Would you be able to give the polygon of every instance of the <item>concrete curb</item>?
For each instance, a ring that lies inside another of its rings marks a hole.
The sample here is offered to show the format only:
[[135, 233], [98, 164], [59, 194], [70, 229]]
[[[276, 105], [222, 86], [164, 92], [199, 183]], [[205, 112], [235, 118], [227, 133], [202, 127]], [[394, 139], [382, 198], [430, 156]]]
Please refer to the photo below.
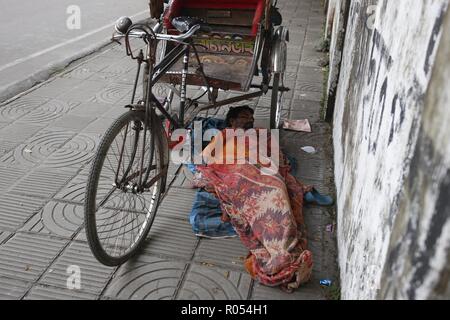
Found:
[[2, 104], [8, 100], [38, 84], [43, 82], [49, 79], [54, 74], [59, 71], [64, 69], [70, 64], [75, 61], [85, 57], [102, 49], [110, 44], [115, 43], [108, 39], [95, 44], [88, 47], [84, 49], [73, 55], [61, 60], [47, 65], [41, 69], [33, 73], [26, 78], [15, 82], [0, 89], [0, 103]]

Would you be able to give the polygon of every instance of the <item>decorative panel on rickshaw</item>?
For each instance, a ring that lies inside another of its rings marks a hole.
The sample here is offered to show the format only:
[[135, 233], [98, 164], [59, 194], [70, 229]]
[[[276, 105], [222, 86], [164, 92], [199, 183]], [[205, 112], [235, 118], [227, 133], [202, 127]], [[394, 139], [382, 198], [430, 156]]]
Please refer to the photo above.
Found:
[[[261, 35], [260, 24], [264, 15], [265, 0], [174, 0], [164, 16], [164, 24], [168, 33], [176, 35], [177, 31], [171, 24], [172, 19], [179, 16], [187, 16], [198, 17], [208, 24], [211, 32], [206, 33], [198, 32], [194, 39], [194, 43], [198, 44], [197, 49], [206, 75], [211, 86], [227, 90], [236, 90], [247, 91], [255, 71]], [[187, 82], [192, 85], [205, 85], [202, 77], [195, 72], [198, 65], [193, 52], [191, 52]], [[180, 83], [181, 79], [182, 61], [179, 61], [167, 74], [164, 80], [173, 83]]]

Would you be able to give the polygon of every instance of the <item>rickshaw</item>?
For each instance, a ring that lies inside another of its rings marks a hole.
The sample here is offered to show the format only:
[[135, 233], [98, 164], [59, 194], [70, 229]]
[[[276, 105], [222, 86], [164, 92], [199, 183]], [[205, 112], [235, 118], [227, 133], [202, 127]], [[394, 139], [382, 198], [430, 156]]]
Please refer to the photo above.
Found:
[[[169, 136], [174, 129], [187, 128], [201, 112], [270, 94], [270, 128], [279, 127], [284, 92], [290, 90], [284, 87], [283, 78], [286, 66], [286, 43], [289, 39], [288, 30], [281, 25], [281, 16], [272, 0], [172, 0], [161, 14], [162, 0], [150, 0], [151, 10], [155, 23], [134, 23], [127, 17], [119, 18], [115, 27], [114, 41], [124, 40], [127, 54], [137, 61], [138, 66], [130, 104], [126, 106], [129, 110], [117, 119], [102, 137], [92, 163], [86, 188], [85, 207], [85, 222], [87, 239], [94, 256], [102, 263], [109, 266], [117, 266], [131, 258], [144, 243], [152, 225], [161, 200], [166, 191], [170, 149]], [[134, 50], [131, 45], [133, 38], [144, 40], [145, 48]], [[220, 99], [220, 93], [230, 91], [241, 93], [225, 99]], [[261, 83], [251, 83], [255, 75], [261, 79]], [[142, 82], [142, 96], [137, 92]], [[141, 69], [145, 70], [141, 82]]]

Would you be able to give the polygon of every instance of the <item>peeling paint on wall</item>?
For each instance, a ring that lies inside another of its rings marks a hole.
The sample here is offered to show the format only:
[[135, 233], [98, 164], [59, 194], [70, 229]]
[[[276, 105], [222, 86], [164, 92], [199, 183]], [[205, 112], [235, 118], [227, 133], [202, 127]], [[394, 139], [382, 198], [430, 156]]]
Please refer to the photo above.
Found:
[[[416, 184], [417, 149], [421, 148], [420, 158], [429, 152], [433, 165], [443, 168], [439, 174], [440, 179], [446, 175], [446, 164], [437, 160], [437, 153], [422, 150], [436, 145], [435, 137], [426, 142], [422, 130], [428, 104], [427, 96], [441, 41], [443, 24], [448, 14], [448, 0], [436, 0], [422, 1], [410, 0], [388, 1], [353, 0], [350, 6], [334, 114], [335, 171], [338, 196], [338, 242], [343, 298], [373, 299], [378, 298], [426, 298], [433, 291], [431, 282], [428, 287], [424, 284], [433, 272], [432, 266], [435, 256], [427, 251], [410, 248], [405, 241], [402, 246], [396, 246], [402, 235], [411, 243], [425, 248], [440, 241], [444, 243], [437, 252], [449, 244], [438, 235], [444, 231], [438, 228], [448, 223], [449, 215], [445, 203], [437, 205], [441, 200], [430, 194], [431, 190], [417, 190], [411, 201], [426, 197], [425, 203], [418, 201], [416, 210], [404, 210], [411, 204], [405, 203], [405, 195], [412, 189], [405, 186]], [[433, 185], [434, 191], [446, 189], [444, 178], [438, 188], [437, 180]], [[332, 29], [333, 37], [338, 37], [339, 30]], [[417, 239], [405, 237], [405, 234], [416, 235]], [[446, 86], [450, 81], [450, 74], [447, 72]], [[420, 230], [420, 226], [427, 226], [427, 232]], [[414, 216], [414, 212], [428, 213]], [[409, 266], [400, 261], [411, 261]], [[331, 47], [330, 58], [335, 49]], [[443, 100], [450, 105], [448, 97]], [[443, 138], [449, 144], [448, 137]]]
[[[409, 174], [404, 183], [403, 195], [400, 199], [400, 207], [392, 231], [387, 261], [383, 274], [384, 279], [382, 296], [392, 298], [424, 299], [431, 298], [450, 298], [450, 277], [450, 248], [450, 145], [449, 141], [450, 133], [450, 114], [449, 110], [450, 92], [450, 65], [448, 61], [450, 54], [450, 18], [448, 14], [446, 20], [439, 17], [436, 25], [442, 26], [443, 34], [440, 47], [435, 58], [430, 66], [431, 79], [425, 96], [424, 109], [420, 124], [418, 139], [411, 162]], [[407, 251], [407, 255], [398, 254]]]

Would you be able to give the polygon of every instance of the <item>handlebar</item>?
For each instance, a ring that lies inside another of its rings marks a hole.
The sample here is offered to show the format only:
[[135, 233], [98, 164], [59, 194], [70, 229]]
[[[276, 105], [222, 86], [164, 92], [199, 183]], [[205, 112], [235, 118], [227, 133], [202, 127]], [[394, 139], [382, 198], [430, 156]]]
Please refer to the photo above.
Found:
[[[194, 35], [201, 27], [201, 25], [197, 24], [193, 26], [186, 32], [182, 34], [178, 35], [172, 35], [157, 33], [161, 29], [161, 24], [158, 22], [152, 29], [155, 35], [157, 40], [161, 40], [177, 42], [183, 42]], [[120, 32], [116, 30], [117, 34], [113, 35], [112, 40], [118, 40], [123, 38], [128, 35], [128, 37], [145, 39], [149, 34], [149, 33], [143, 30], [132, 30], [126, 34]]]

